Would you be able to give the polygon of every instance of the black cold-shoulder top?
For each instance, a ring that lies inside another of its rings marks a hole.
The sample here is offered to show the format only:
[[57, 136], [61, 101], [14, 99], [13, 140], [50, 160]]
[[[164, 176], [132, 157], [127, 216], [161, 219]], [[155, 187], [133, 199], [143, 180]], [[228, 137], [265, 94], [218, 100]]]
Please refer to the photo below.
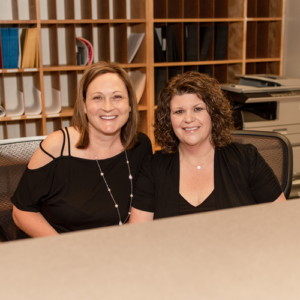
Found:
[[[72, 156], [68, 145], [69, 150], [67, 156], [62, 156], [63, 148], [60, 156], [53, 159], [49, 164], [37, 169], [29, 169], [27, 167], [11, 200], [14, 205], [20, 210], [32, 212], [40, 212], [53, 228], [60, 233], [106, 226], [119, 224], [119, 219], [118, 214], [113, 201], [100, 174], [99, 169], [95, 160], [84, 159]], [[102, 171], [115, 199], [118, 204], [122, 222], [125, 220], [128, 214], [131, 190], [129, 177], [129, 173], [126, 161], [125, 151], [113, 157], [99, 161]], [[132, 149], [127, 151], [130, 168], [134, 183], [141, 165], [145, 157], [152, 153], [151, 143], [149, 139], [145, 134], [139, 133], [137, 145]], [[62, 147], [65, 147], [65, 138]], [[69, 140], [68, 130], [67, 135]]]

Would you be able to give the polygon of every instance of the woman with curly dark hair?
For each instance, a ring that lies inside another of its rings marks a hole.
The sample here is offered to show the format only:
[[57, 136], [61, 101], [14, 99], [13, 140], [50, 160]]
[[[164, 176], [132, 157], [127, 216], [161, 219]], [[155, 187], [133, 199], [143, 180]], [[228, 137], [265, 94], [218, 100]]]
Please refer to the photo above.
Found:
[[130, 219], [130, 223], [140, 222], [160, 218], [214, 210], [258, 203], [286, 200], [277, 179], [272, 170], [260, 155], [255, 147], [231, 142], [231, 133], [234, 129], [230, 103], [224, 96], [217, 81], [203, 74], [196, 72], [188, 72], [171, 79], [160, 93], [155, 118], [154, 132], [157, 143], [163, 149], [145, 161], [139, 175], [134, 193], [133, 207]]

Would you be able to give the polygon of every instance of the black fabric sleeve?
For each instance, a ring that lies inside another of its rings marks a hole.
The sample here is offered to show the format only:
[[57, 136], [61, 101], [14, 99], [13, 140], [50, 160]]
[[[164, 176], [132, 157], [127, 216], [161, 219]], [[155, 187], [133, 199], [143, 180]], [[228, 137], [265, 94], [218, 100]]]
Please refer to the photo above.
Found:
[[143, 146], [143, 153], [146, 158], [148, 155], [152, 155], [152, 146], [151, 142], [149, 138], [146, 134], [139, 132], [138, 135], [138, 139], [139, 143]]
[[249, 175], [249, 185], [252, 192], [253, 196], [258, 203], [270, 202], [274, 201], [279, 197], [282, 192], [282, 190], [279, 182], [271, 167], [267, 164], [263, 157], [262, 157], [254, 146], [250, 145], [249, 144], [248, 151]]
[[151, 165], [152, 155], [149, 155], [144, 161], [140, 170], [134, 189], [134, 194], [132, 206], [137, 209], [144, 211], [150, 212], [154, 212], [155, 208], [155, 184], [153, 176], [152, 167]]
[[50, 193], [53, 181], [53, 177], [55, 170], [55, 161], [53, 161], [48, 164], [38, 169], [30, 169], [26, 168], [21, 178], [17, 188], [10, 201], [19, 209], [24, 211], [33, 212], [40, 212], [40, 205], [39, 201], [43, 201]]

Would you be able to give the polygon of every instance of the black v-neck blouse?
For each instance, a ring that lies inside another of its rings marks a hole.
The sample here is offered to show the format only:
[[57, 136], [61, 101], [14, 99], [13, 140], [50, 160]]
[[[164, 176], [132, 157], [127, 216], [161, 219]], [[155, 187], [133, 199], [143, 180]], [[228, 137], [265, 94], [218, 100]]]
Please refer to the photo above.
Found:
[[[253, 145], [245, 145], [237, 143], [232, 143], [224, 148], [216, 149], [214, 159], [214, 187], [215, 209], [221, 209], [274, 201], [280, 196], [282, 190], [277, 178], [273, 171], [265, 161]], [[154, 213], [154, 219], [176, 216], [180, 215], [179, 206], [181, 196], [179, 192], [180, 165], [178, 152], [172, 155], [165, 155], [160, 152], [156, 152], [153, 156], [147, 158], [144, 162], [135, 185], [134, 192], [133, 207], [140, 210]]]
[[198, 206], [194, 206], [191, 204], [180, 194], [179, 205], [179, 212], [178, 210], [179, 215], [184, 215], [196, 213], [209, 211], [216, 210], [216, 205], [215, 200], [216, 202], [215, 196], [214, 189], [209, 196], [200, 204]]

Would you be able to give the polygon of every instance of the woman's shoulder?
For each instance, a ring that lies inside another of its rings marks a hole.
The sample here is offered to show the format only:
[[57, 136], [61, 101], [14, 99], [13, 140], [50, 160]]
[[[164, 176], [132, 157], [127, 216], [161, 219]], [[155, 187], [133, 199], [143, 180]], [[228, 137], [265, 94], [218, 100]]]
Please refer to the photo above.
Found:
[[152, 147], [152, 144], [150, 138], [145, 134], [141, 132], [137, 132], [138, 142], [138, 144], [147, 145], [151, 145]]
[[36, 151], [32, 157], [28, 165], [29, 170], [30, 169], [35, 169], [40, 168], [44, 166], [52, 161], [56, 158], [60, 156], [61, 156], [61, 152], [63, 145], [65, 142], [66, 138], [62, 131], [58, 130], [50, 134], [42, 141], [40, 146]]
[[250, 144], [243, 144], [236, 142], [231, 142], [229, 145], [223, 148], [220, 149], [224, 151], [225, 152], [230, 153], [234, 153], [238, 152], [242, 155], [249, 155], [249, 154], [257, 152], [257, 148], [254, 145]]
[[222, 148], [218, 151], [220, 159], [228, 162], [232, 165], [238, 165], [243, 164], [241, 165], [247, 166], [251, 165], [259, 155], [258, 156], [258, 151], [256, 147], [254, 145], [250, 144], [243, 144], [236, 142], [232, 142], [227, 146], [223, 148]]
[[156, 151], [154, 155], [152, 156], [151, 160], [151, 164], [158, 168], [160, 167], [164, 167], [170, 164], [172, 164], [178, 162], [177, 156], [178, 158], [178, 152], [177, 152], [173, 154], [165, 154], [161, 151]]

